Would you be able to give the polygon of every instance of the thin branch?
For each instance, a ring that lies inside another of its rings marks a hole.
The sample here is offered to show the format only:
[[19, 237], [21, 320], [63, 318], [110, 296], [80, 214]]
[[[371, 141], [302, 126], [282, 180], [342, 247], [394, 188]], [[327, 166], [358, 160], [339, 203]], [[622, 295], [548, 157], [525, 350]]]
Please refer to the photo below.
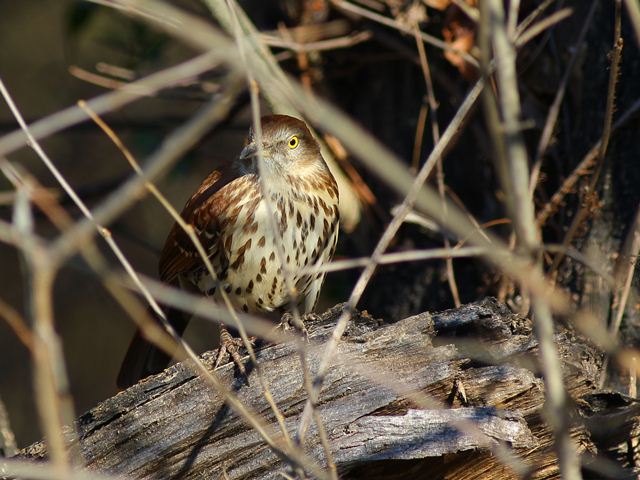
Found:
[[276, 36], [263, 34], [260, 35], [261, 40], [267, 45], [271, 47], [282, 48], [290, 50], [299, 53], [303, 52], [326, 51], [352, 47], [358, 44], [368, 41], [372, 38], [372, 33], [368, 31], [362, 31], [346, 36], [306, 43], [302, 43], [284, 39]]
[[423, 99], [419, 112], [416, 127], [412, 157], [411, 168], [416, 172], [418, 171], [422, 152], [422, 145], [426, 124], [429, 107], [428, 103]]
[[[64, 425], [71, 425], [75, 416], [70, 394], [66, 367], [60, 340], [55, 331], [52, 308], [52, 293], [56, 270], [55, 266], [49, 261], [48, 248], [31, 238], [24, 246], [23, 250], [29, 269], [30, 304], [29, 310], [32, 317], [33, 329], [32, 357], [34, 364], [34, 387], [40, 420], [50, 448], [54, 469], [62, 479], [69, 470], [70, 465], [63, 430]], [[20, 188], [14, 206], [16, 228], [29, 235], [33, 233], [29, 194], [25, 188]], [[40, 157], [45, 153], [33, 139], [20, 113], [0, 78], [0, 92], [14, 116], [29, 139], [30, 144]], [[71, 439], [75, 440], [75, 434], [72, 430], [68, 432]], [[73, 448], [73, 455], [78, 453]]]
[[3, 457], [11, 457], [17, 453], [17, 446], [14, 433], [10, 425], [8, 413], [0, 396], [0, 473], [2, 473], [2, 466], [1, 462]]
[[[596, 157], [594, 160], [594, 171], [592, 172], [587, 193], [587, 195], [594, 197], [605, 160], [609, 142], [612, 130], [613, 118], [615, 107], [615, 97], [622, 55], [623, 41], [621, 34], [621, 0], [616, 0], [615, 7], [614, 33], [613, 48], [610, 57], [611, 63], [603, 124], [603, 132], [599, 144]], [[582, 205], [574, 217], [566, 233], [563, 241], [563, 245], [568, 246], [573, 240], [579, 229], [590, 213], [589, 199], [587, 200], [586, 205]], [[555, 271], [559, 266], [563, 258], [561, 253], [555, 257], [550, 270]]]
[[[599, 4], [598, 0], [593, 0], [590, 8], [586, 16], [577, 39], [573, 47], [573, 53], [567, 65], [553, 101], [549, 109], [545, 123], [538, 144], [533, 164], [529, 187], [529, 195], [532, 200], [538, 179], [544, 154], [546, 152], [553, 134], [557, 120], [567, 87], [583, 44], [597, 6]], [[540, 227], [544, 224], [538, 215], [537, 222]]]
[[517, 39], [515, 43], [516, 49], [527, 43], [539, 35], [572, 15], [573, 10], [569, 8], [564, 8], [545, 18], [528, 29], [522, 32], [522, 33]]
[[[420, 62], [426, 86], [427, 96], [430, 112], [431, 128], [434, 145], [438, 143], [440, 139], [440, 131], [437, 118], [437, 112], [438, 104], [436, 100], [427, 57], [423, 42], [420, 39], [418, 26], [414, 25], [416, 43], [419, 54]], [[446, 223], [447, 208], [446, 204], [445, 195], [444, 174], [441, 156], [436, 161], [436, 174], [438, 191], [443, 207], [443, 215], [440, 220], [440, 224]], [[448, 257], [445, 260], [448, 284], [456, 307], [461, 305], [458, 289], [456, 281], [452, 258]], [[444, 245], [447, 249], [451, 247], [449, 239], [445, 235], [444, 240]]]
[[[131, 178], [107, 197], [93, 212], [94, 221], [83, 220], [67, 231], [55, 242], [52, 248], [52, 255], [56, 262], [62, 262], [75, 253], [79, 246], [85, 242], [95, 232], [94, 223], [107, 224], [128, 208], [132, 200], [137, 199], [144, 191], [146, 182], [151, 181], [165, 171], [185, 153], [215, 125], [226, 117], [236, 97], [242, 89], [236, 76], [230, 83], [226, 93], [223, 98], [216, 98], [201, 108], [193, 118], [168, 136], [154, 154], [149, 157], [146, 163], [147, 167], [142, 176], [136, 176]], [[86, 102], [90, 106], [92, 102]]]
[[[92, 110], [99, 114], [104, 114], [122, 107], [145, 96], [152, 95], [164, 88], [178, 84], [185, 79], [191, 78], [211, 69], [231, 55], [229, 51], [221, 48], [216, 50], [215, 53], [207, 52], [187, 61], [153, 74], [127, 85], [121, 89], [98, 96], [88, 102]], [[28, 126], [32, 136], [38, 141], [89, 119], [78, 106], [72, 106], [48, 116]], [[27, 144], [28, 140], [23, 130], [19, 129], [0, 138], [0, 158], [21, 148]]]
[[617, 335], [624, 313], [626, 309], [626, 305], [630, 295], [632, 282], [634, 275], [640, 250], [640, 206], [636, 214], [634, 222], [630, 230], [624, 243], [623, 250], [618, 261], [616, 278], [619, 290], [621, 291], [617, 293], [616, 310], [614, 320], [610, 326], [611, 335]]
[[[262, 131], [258, 87], [251, 70], [248, 66], [249, 61], [246, 49], [249, 45], [245, 45], [244, 34], [249, 38], [253, 38], [253, 31], [249, 29], [244, 33], [238, 18], [238, 13], [240, 9], [234, 0], [227, 0], [227, 4], [233, 23], [234, 36], [238, 45], [241, 58], [247, 69], [247, 80], [249, 84], [255, 140], [257, 147], [259, 172], [264, 172], [266, 168], [263, 152]], [[288, 296], [291, 300], [292, 313], [297, 322], [301, 322], [298, 304], [298, 295], [293, 279], [293, 273], [289, 268], [284, 249], [283, 240], [276, 222], [275, 210], [271, 197], [271, 191], [265, 180], [267, 175], [259, 175], [262, 194], [268, 214], [269, 228], [279, 261], [282, 266], [283, 275], [288, 292]], [[337, 473], [335, 464], [328, 441], [326, 430], [318, 411], [315, 407], [312, 413], [317, 427], [320, 440], [327, 463], [331, 480], [337, 480]], [[299, 352], [302, 368], [305, 388], [310, 396], [312, 391], [311, 377], [306, 360], [306, 354], [303, 347]], [[288, 433], [282, 419], [281, 427], [287, 440], [290, 441]], [[304, 445], [304, 441], [297, 439], [298, 445]], [[299, 471], [298, 475], [303, 475], [303, 471]], [[303, 345], [301, 341], [298, 345]]]
[[54, 328], [52, 296], [55, 272], [47, 261], [47, 251], [33, 246], [24, 250], [30, 267], [30, 310], [33, 318], [34, 346], [33, 350], [34, 372], [34, 390], [36, 403], [51, 456], [53, 468], [60, 480], [67, 478], [70, 470], [70, 463], [64, 430], [67, 425], [67, 433], [73, 440], [77, 436], [72, 426], [75, 418], [61, 342]]
[[[303, 117], [296, 107], [296, 103], [277, 90], [290, 91], [293, 81], [286, 75], [269, 49], [260, 39], [260, 34], [241, 8], [236, 11], [238, 20], [245, 34], [245, 39], [249, 46], [246, 50], [248, 66], [252, 71], [258, 82], [262, 93], [274, 112]], [[321, 141], [321, 152], [338, 185], [340, 201], [339, 206], [341, 227], [346, 231], [352, 231], [360, 221], [361, 207], [357, 194], [348, 179], [339, 167], [331, 151]], [[225, 3], [217, 0], [204, 0], [216, 19], [229, 34], [233, 36], [235, 31], [231, 17]], [[317, 138], [321, 138], [309, 124], [311, 133]]]
[[[360, 16], [392, 28], [412, 36], [415, 34], [410, 26], [406, 26], [395, 20], [380, 14], [371, 11], [355, 5], [345, 0], [331, 0], [331, 3], [340, 9]], [[471, 65], [478, 66], [477, 60], [467, 53], [452, 46], [444, 41], [420, 31], [420, 37], [422, 41], [443, 50], [453, 52], [460, 56]]]
[[[0, 459], [0, 478], [28, 478], [34, 480], [58, 480], [55, 470], [51, 468], [51, 462], [37, 462], [13, 459]], [[124, 480], [122, 476], [109, 475], [89, 470], [73, 468], [66, 472], [65, 480]]]
[[512, 40], [515, 38], [516, 30], [518, 23], [518, 19], [520, 8], [521, 0], [511, 0], [509, 3], [509, 8], [507, 22], [507, 32], [509, 36]]
[[557, 0], [545, 0], [521, 22], [517, 26], [515, 30], [515, 35], [510, 36], [514, 42], [517, 42], [517, 38], [524, 33], [537, 18], [545, 12], [547, 8], [553, 4]]
[[2, 80], [0, 78], [0, 91], [8, 104], [20, 126], [26, 134], [29, 144], [62, 187], [65, 192], [72, 200], [82, 213], [89, 221], [94, 223], [94, 227], [103, 238], [133, 280], [138, 286], [140, 291], [146, 300], [158, 315], [163, 315], [162, 311], [152, 297], [144, 288], [135, 271], [114, 239], [110, 231], [102, 225], [96, 222], [91, 212], [84, 202], [82, 201], [54, 164], [36, 139], [34, 138], [17, 108], [14, 103]]
[[[411, 250], [384, 254], [379, 257], [378, 265], [387, 265], [408, 262], [431, 260], [441, 260], [449, 258], [465, 258], [486, 255], [487, 251], [486, 247], [464, 247], [460, 248], [438, 248], [422, 250]], [[340, 271], [368, 266], [371, 262], [370, 257], [362, 257], [345, 260], [336, 260], [324, 265], [305, 267], [300, 274], [311, 274], [323, 272], [331, 272]]]
[[[521, 110], [515, 63], [515, 47], [508, 35], [502, 0], [486, 0], [481, 7], [480, 37], [483, 71], [488, 81], [491, 47], [496, 59], [496, 76], [499, 93], [497, 103], [492, 90], [485, 90], [485, 104], [489, 126], [497, 154], [496, 160], [503, 187], [507, 193], [507, 205], [515, 227], [517, 242], [526, 255], [534, 258], [539, 255], [540, 235], [535, 222], [533, 203], [528, 195], [529, 187], [528, 158], [520, 127]], [[567, 407], [567, 395], [563, 382], [560, 360], [556, 349], [553, 321], [547, 295], [533, 295], [536, 330], [548, 404], [548, 421], [555, 435], [554, 443], [562, 477], [566, 479], [581, 479], [578, 457], [571, 438]], [[542, 272], [541, 263], [538, 259], [532, 269]]]
[[604, 123], [601, 143], [599, 153], [598, 165], [602, 163], [607, 151], [611, 134], [615, 106], [616, 90], [619, 77], [623, 46], [623, 39], [621, 35], [621, 0], [615, 0], [615, 7], [614, 38], [614, 43], [612, 51], [610, 55], [611, 61], [611, 66], [608, 84]]
[[14, 332], [17, 337], [29, 351], [33, 352], [33, 332], [31, 331], [23, 317], [12, 307], [2, 299], [0, 299], [0, 315], [7, 323], [10, 329]]
[[[267, 426], [257, 415], [239, 402], [237, 398], [208, 371], [187, 344], [166, 333], [172, 331], [165, 322], [164, 329], [157, 326], [151, 319], [147, 319], [146, 328], [150, 340], [169, 354], [174, 354], [177, 346], [179, 355], [183, 358], [188, 357], [193, 361], [197, 373], [203, 376], [205, 380], [224, 396], [231, 407], [248, 422], [273, 450], [310, 471], [320, 478], [324, 478], [323, 472], [298, 449], [291, 447], [281, 448]], [[168, 148], [161, 148], [155, 158], [157, 162], [151, 162], [154, 166], [171, 161], [176, 156], [185, 149], [205, 131], [211, 122], [217, 121], [225, 116], [230, 104], [223, 99], [205, 109], [183, 128], [178, 130], [165, 144]], [[59, 262], [74, 252], [75, 248], [81, 247], [85, 242], [85, 236], [91, 237], [94, 222], [84, 220], [66, 232], [52, 247], [53, 253], [46, 256], [47, 262]], [[106, 277], [105, 285], [110, 292], [131, 315], [134, 320], [145, 317], [144, 309], [131, 310], [137, 301], [133, 298], [125, 298], [122, 291], [117, 289]], [[108, 206], [111, 198], [111, 207], [125, 208], [131, 200], [136, 199], [138, 195], [137, 191], [129, 194], [127, 199], [112, 194], [96, 211], [94, 218], [98, 219], [102, 207]], [[72, 233], [70, 245], [63, 243], [69, 232], [80, 232], [81, 238], [74, 237], [79, 233]], [[231, 92], [239, 92], [237, 83], [232, 83]], [[137, 184], [138, 178], [134, 178], [124, 185]], [[54, 404], [53, 402], [45, 401], [43, 408]], [[47, 365], [53, 365], [53, 362], [45, 358]], [[43, 310], [47, 303], [39, 302]], [[146, 174], [143, 179], [147, 179]]]
[[631, 22], [635, 31], [637, 43], [640, 47], [640, 3], [636, 0], [625, 0], [625, 5], [627, 9], [629, 16]]
[[[481, 38], [491, 39], [496, 59], [496, 76], [499, 93], [501, 120], [496, 112], [489, 120], [494, 144], [499, 145], [497, 158], [502, 182], [507, 194], [507, 205], [511, 210], [511, 215], [519, 242], [529, 256], [539, 243], [539, 235], [535, 227], [533, 206], [526, 194], [528, 190], [528, 159], [520, 128], [520, 101], [515, 66], [515, 49], [507, 35], [502, 7], [498, 7], [494, 0], [488, 0], [485, 6], [485, 21], [490, 23], [480, 24], [486, 29]], [[483, 70], [488, 79], [490, 68], [490, 57], [489, 44], [481, 45], [483, 56]], [[493, 92], [488, 89], [484, 91], [485, 107], [494, 104]]]
[[[367, 133], [358, 125], [321, 98], [309, 95], [299, 84], [288, 78], [285, 85], [274, 79], [272, 66], [266, 64], [262, 55], [262, 49], [259, 45], [255, 48], [261, 55], [253, 55], [250, 67], [255, 70], [256, 79], [268, 85], [273, 99], [281, 105], [289, 105], [302, 111], [307, 119], [339, 138], [349, 150], [353, 152], [373, 174], [381, 178], [394, 190], [404, 195], [410, 188], [415, 178], [401, 161], [376, 139]], [[567, 314], [571, 308], [570, 300], [561, 291], [549, 291], [549, 282], [538, 272], [531, 269], [527, 260], [516, 255], [508, 254], [508, 250], [502, 241], [489, 233], [480, 233], [475, 231], [472, 224], [458, 208], [451, 206], [446, 228], [462, 237], [470, 232], [469, 241], [481, 246], [490, 244], [493, 248], [487, 253], [487, 259], [534, 293], [548, 295], [553, 310]], [[442, 214], [438, 195], [426, 186], [419, 191], [416, 200], [416, 207], [436, 218]], [[153, 7], [154, 11], [176, 18], [184, 19], [191, 16], [167, 4], [149, 0], [144, 3]], [[175, 32], [181, 38], [195, 34], [188, 29]], [[214, 10], [220, 6], [211, 0], [207, 0], [207, 4]], [[224, 24], [228, 17], [217, 12], [220, 23]]]
[[351, 317], [351, 311], [358, 303], [367, 285], [375, 270], [380, 258], [392, 240], [416, 201], [419, 193], [438, 160], [457, 138], [462, 127], [466, 123], [483, 88], [483, 82], [479, 80], [470, 92], [431, 153], [414, 180], [401, 205], [398, 209], [393, 219], [381, 237], [373, 252], [369, 263], [358, 279], [349, 298], [348, 306], [340, 317], [325, 348], [320, 365], [316, 374], [313, 394], [307, 402], [298, 430], [300, 439], [304, 437], [305, 432], [309, 425], [312, 408], [312, 404], [317, 402], [321, 387], [340, 340]]
[[[638, 257], [640, 253], [640, 205], [637, 210], [635, 218], [630, 230], [626, 238], [616, 266], [615, 285], [615, 294], [612, 301], [611, 310], [616, 313], [612, 322], [609, 326], [609, 331], [612, 336], [617, 336], [627, 305], [628, 300], [631, 293], [632, 283], [636, 269]], [[607, 376], [607, 370], [609, 362], [609, 354], [604, 359], [600, 373], [599, 386], [600, 389], [604, 388]], [[635, 382], [633, 382], [633, 388], [635, 388]]]
[[[569, 193], [573, 192], [580, 177], [588, 174], [596, 161], [601, 147], [601, 138], [589, 151], [584, 157], [580, 163], [566, 179], [543, 208], [538, 214], [536, 220], [539, 226], [543, 226], [548, 220], [560, 207], [564, 199]], [[640, 111], [640, 99], [638, 99], [622, 114], [619, 117], [613, 125], [610, 134], [614, 133], [623, 126]]]
[[[275, 403], [268, 387], [265, 382], [252, 345], [248, 338], [244, 327], [231, 303], [227, 293], [221, 290], [224, 303], [233, 322], [243, 334], [243, 341], [257, 370], [257, 375], [263, 389], [263, 393], [269, 404], [278, 422], [285, 439], [290, 442], [284, 423], [284, 418]], [[192, 226], [187, 224], [177, 211], [162, 194], [152, 182], [145, 183], [147, 189], [159, 202], [189, 237], [212, 278], [217, 281], [217, 276], [209, 258], [204, 249]], [[107, 135], [114, 143], [138, 175], [142, 176], [143, 172], [135, 158], [115, 133], [102, 119], [89, 109], [85, 101], [80, 101], [79, 106], [87, 111], [92, 119]], [[134, 284], [138, 284], [135, 277]]]
[[120, 80], [116, 80], [105, 76], [93, 73], [75, 65], [68, 66], [69, 73], [73, 76], [88, 83], [112, 90], [122, 88], [128, 84]]

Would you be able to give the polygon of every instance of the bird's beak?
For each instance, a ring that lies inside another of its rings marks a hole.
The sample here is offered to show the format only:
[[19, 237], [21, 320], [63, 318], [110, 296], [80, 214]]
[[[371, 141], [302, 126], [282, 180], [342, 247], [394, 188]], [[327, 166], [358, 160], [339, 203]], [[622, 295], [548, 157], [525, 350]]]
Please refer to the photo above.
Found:
[[257, 157], [257, 149], [256, 144], [252, 142], [245, 146], [241, 152], [238, 158], [242, 161]]

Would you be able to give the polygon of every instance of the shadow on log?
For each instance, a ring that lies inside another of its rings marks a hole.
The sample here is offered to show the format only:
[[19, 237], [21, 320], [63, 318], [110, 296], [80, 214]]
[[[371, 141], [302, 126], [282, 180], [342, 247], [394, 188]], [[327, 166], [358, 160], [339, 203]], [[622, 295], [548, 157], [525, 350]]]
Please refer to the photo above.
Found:
[[[318, 406], [341, 478], [374, 478], [486, 479], [519, 478], [523, 473], [533, 478], [559, 478], [550, 431], [543, 419], [544, 387], [537, 370], [537, 346], [530, 321], [515, 314], [491, 298], [482, 302], [435, 314], [424, 313], [387, 325], [363, 313], [355, 313], [324, 384]], [[181, 363], [114, 396], [79, 418], [77, 424], [83, 457], [89, 469], [139, 478], [219, 478], [278, 478], [288, 467], [241, 418], [228, 408], [216, 392]], [[555, 339], [562, 359], [566, 386], [575, 403], [566, 413], [575, 416], [573, 435], [580, 450], [586, 478], [633, 478], [633, 448], [623, 451], [637, 426], [640, 409], [636, 402], [616, 394], [593, 392], [602, 359], [596, 349], [571, 331], [559, 331]], [[257, 352], [264, 376], [293, 436], [306, 401], [299, 358], [291, 344], [264, 347]], [[236, 376], [230, 363], [215, 371], [224, 383], [232, 386], [239, 399], [276, 425], [253, 372], [248, 386]], [[325, 343], [342, 308], [338, 305], [324, 314], [318, 322], [309, 326], [308, 364], [315, 372]], [[320, 464], [327, 465], [314, 424], [307, 435], [305, 449]], [[518, 474], [495, 455], [496, 447], [508, 447], [520, 466]], [[41, 458], [47, 455], [40, 442], [22, 451], [22, 457]], [[433, 401], [433, 408], [419, 407], [410, 391], [419, 392]], [[216, 355], [208, 351], [202, 358], [210, 366]], [[601, 428], [603, 423], [616, 427], [618, 436]], [[458, 426], [474, 424], [474, 432]], [[374, 379], [393, 379], [382, 385]]]

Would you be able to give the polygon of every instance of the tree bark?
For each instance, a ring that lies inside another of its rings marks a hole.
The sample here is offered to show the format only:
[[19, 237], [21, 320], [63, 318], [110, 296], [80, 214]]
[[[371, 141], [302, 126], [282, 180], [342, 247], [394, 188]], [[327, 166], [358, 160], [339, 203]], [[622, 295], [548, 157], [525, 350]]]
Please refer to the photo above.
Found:
[[[537, 375], [537, 347], [530, 320], [519, 316], [491, 298], [482, 302], [435, 314], [421, 313], [390, 325], [356, 312], [325, 380], [318, 407], [341, 478], [421, 478], [478, 478], [512, 478], [516, 471], [501, 462], [494, 448], [505, 445], [534, 478], [558, 478], [558, 472], [551, 444], [551, 434], [542, 417], [544, 400], [543, 383]], [[225, 404], [221, 396], [184, 364], [178, 364], [101, 403], [77, 420], [81, 451], [88, 469], [140, 478], [223, 478], [277, 478], [288, 467], [243, 420]], [[572, 413], [576, 419], [573, 434], [581, 453], [598, 469], [603, 462], [596, 459], [596, 453], [619, 459], [620, 449], [590, 431], [605, 418], [611, 419], [613, 404], [620, 433], [636, 427], [639, 407], [632, 401], [593, 395], [602, 355], [572, 331], [558, 331], [556, 341], [561, 354], [567, 389], [579, 406]], [[283, 413], [289, 434], [294, 435], [306, 400], [299, 358], [291, 343], [260, 348], [256, 353], [273, 397]], [[277, 428], [253, 369], [247, 385], [228, 363], [215, 371], [243, 402]], [[337, 305], [309, 327], [308, 365], [316, 372], [326, 341], [343, 307]], [[327, 466], [315, 424], [306, 436], [305, 451], [321, 465]], [[45, 446], [39, 442], [21, 452], [26, 458], [46, 457]], [[415, 399], [418, 391], [434, 403], [427, 405]], [[208, 366], [216, 359], [213, 351], [202, 356]], [[616, 473], [622, 472], [622, 463], [607, 460]]]

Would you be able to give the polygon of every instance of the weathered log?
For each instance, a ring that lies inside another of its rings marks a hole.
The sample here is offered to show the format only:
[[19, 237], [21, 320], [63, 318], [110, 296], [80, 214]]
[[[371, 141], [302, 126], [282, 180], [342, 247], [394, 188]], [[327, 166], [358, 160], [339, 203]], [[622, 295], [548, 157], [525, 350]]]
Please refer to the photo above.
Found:
[[[428, 473], [428, 478], [506, 478], [515, 473], [491, 453], [491, 446], [507, 444], [535, 478], [556, 478], [558, 474], [550, 432], [543, 420], [544, 386], [537, 374], [536, 343], [530, 320], [518, 316], [491, 298], [482, 302], [435, 314], [421, 314], [387, 325], [362, 313], [355, 314], [326, 378], [318, 406], [340, 474], [344, 478], [403, 478]], [[275, 478], [287, 466], [243, 420], [225, 404], [218, 393], [184, 364], [178, 364], [110, 398], [79, 418], [77, 425], [82, 455], [89, 469], [141, 478], [219, 478], [224, 471], [229, 478]], [[285, 418], [288, 431], [294, 435], [306, 400], [299, 358], [292, 344], [279, 344], [260, 348], [256, 353], [269, 388]], [[567, 330], [556, 333], [568, 391], [575, 400], [593, 392], [601, 357], [595, 348]], [[247, 385], [228, 364], [215, 370], [221, 381], [232, 387], [239, 399], [274, 425], [275, 421], [252, 371]], [[309, 326], [308, 364], [315, 372], [326, 341], [341, 310], [340, 305], [326, 312], [318, 323]], [[596, 454], [598, 448], [578, 415], [573, 433], [582, 452]], [[314, 424], [308, 433], [305, 449], [320, 465], [327, 465]], [[409, 390], [424, 393], [443, 408], [419, 408]], [[40, 458], [46, 455], [42, 442], [23, 450], [23, 457]], [[211, 351], [202, 356], [207, 365], [211, 365], [215, 355]], [[637, 406], [632, 421], [622, 422], [628, 428], [637, 424]], [[463, 423], [475, 425], [475, 433], [459, 427]], [[390, 377], [396, 386], [375, 381]]]

